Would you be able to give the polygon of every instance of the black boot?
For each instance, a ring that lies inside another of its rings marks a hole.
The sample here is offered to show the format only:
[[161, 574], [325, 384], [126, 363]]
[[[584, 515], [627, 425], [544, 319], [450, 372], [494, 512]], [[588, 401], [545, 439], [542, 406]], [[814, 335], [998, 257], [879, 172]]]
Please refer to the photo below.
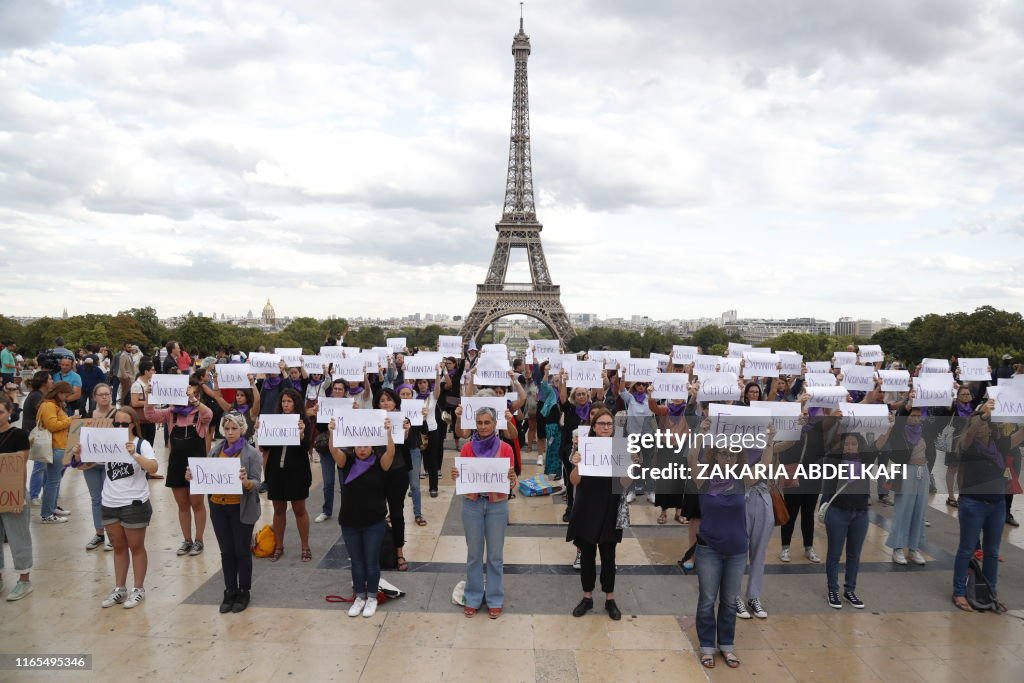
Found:
[[594, 605], [592, 598], [583, 597], [578, 605], [574, 609], [572, 613], [573, 617], [581, 617], [585, 615], [587, 611], [591, 610]]
[[621, 620], [621, 612], [617, 606], [614, 599], [606, 600], [605, 609], [608, 613], [611, 619], [617, 621]]
[[243, 611], [248, 607], [250, 600], [250, 589], [239, 589], [236, 594], [231, 610], [234, 613], [239, 613]]
[[219, 612], [223, 614], [231, 611], [236, 595], [236, 589], [225, 589], [223, 600], [219, 608]]

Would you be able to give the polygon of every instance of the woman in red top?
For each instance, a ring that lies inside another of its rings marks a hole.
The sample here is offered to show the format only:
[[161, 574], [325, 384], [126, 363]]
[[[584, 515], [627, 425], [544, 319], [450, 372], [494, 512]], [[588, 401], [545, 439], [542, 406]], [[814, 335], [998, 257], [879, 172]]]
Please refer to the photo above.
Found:
[[[486, 598], [490, 619], [496, 619], [501, 615], [504, 601], [503, 578], [503, 547], [508, 518], [508, 495], [504, 493], [466, 494], [462, 502], [462, 519], [467, 546], [467, 572], [464, 614], [468, 617], [474, 616]], [[478, 409], [475, 416], [476, 428], [469, 442], [462, 447], [460, 456], [470, 458], [505, 458], [509, 464], [508, 477], [510, 485], [514, 487], [516, 482], [512, 447], [500, 439], [497, 433], [497, 415], [491, 407]], [[458, 480], [459, 470], [453, 466], [451, 473], [453, 480]], [[456, 420], [461, 419], [462, 406], [455, 409]], [[486, 589], [484, 583], [484, 559], [486, 541]], [[506, 419], [510, 418], [509, 411], [506, 411]]]

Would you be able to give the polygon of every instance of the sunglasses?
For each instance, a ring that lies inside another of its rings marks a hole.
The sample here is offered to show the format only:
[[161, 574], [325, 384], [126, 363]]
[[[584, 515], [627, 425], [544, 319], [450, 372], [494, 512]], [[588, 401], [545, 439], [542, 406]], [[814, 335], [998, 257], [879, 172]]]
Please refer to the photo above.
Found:
[[124, 422], [113, 421], [111, 426], [118, 428], [126, 428], [132, 426], [132, 422], [128, 421]]

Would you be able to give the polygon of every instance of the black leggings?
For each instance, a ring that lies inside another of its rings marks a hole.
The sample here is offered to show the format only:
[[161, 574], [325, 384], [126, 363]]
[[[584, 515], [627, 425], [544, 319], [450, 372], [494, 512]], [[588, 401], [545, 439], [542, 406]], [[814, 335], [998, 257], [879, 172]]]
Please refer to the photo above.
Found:
[[583, 542], [576, 545], [581, 552], [581, 581], [583, 592], [590, 592], [594, 590], [596, 578], [596, 557], [598, 550], [600, 551], [601, 565], [600, 582], [602, 591], [606, 593], [614, 593], [615, 575], [615, 555], [617, 542], [609, 542], [596, 545]]
[[250, 547], [254, 524], [245, 524], [240, 521], [240, 504], [218, 504], [211, 501], [209, 505], [211, 522], [220, 548], [225, 587], [230, 590], [242, 589], [247, 590], [251, 588], [253, 563]]
[[566, 507], [571, 510], [574, 500], [574, 487], [570, 481], [570, 475], [573, 469], [573, 466], [570, 460], [572, 448], [567, 451], [561, 448], [559, 452], [559, 457], [563, 467], [563, 482], [565, 486], [566, 494]]
[[395, 547], [399, 549], [404, 547], [404, 535], [405, 529], [404, 508], [409, 486], [408, 472], [403, 467], [398, 470], [388, 470], [385, 487], [391, 526], [392, 537]]
[[154, 423], [140, 423], [140, 432], [139, 436], [144, 440], [148, 442], [151, 446], [156, 447], [155, 440], [157, 425]]
[[438, 429], [428, 432], [428, 448], [423, 454], [423, 462], [424, 468], [428, 473], [429, 491], [438, 491], [438, 486], [439, 472], [442, 466], [443, 452], [443, 443], [445, 434], [442, 428], [445, 424], [441, 423]]
[[809, 549], [813, 544], [815, 516], [815, 510], [818, 496], [814, 494], [795, 494], [785, 493], [784, 498], [789, 517], [788, 522], [781, 527], [781, 546], [790, 546], [796, 521], [797, 514], [800, 513], [801, 521], [801, 529], [804, 547]]

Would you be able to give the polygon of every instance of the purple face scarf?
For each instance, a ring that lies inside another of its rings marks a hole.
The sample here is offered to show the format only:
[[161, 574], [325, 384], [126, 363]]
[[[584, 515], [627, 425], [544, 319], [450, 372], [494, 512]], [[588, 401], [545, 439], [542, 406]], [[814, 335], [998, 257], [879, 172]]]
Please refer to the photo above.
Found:
[[353, 397], [358, 395], [363, 392], [364, 388], [363, 386], [359, 386], [355, 388], [348, 388], [348, 396]]
[[288, 379], [288, 382], [294, 390], [301, 393], [302, 391], [302, 381], [301, 377], [297, 380]]
[[347, 485], [370, 470], [377, 461], [377, 456], [372, 454], [365, 459], [361, 459], [357, 457], [353, 456], [353, 462], [344, 482]]
[[249, 411], [250, 405], [247, 403], [239, 405], [237, 403], [234, 407], [234, 410], [244, 415]]
[[490, 436], [482, 439], [478, 434], [474, 434], [471, 441], [472, 451], [476, 457], [485, 458], [491, 458], [496, 457], [500, 448], [501, 442], [496, 432]]
[[913, 448], [919, 443], [922, 437], [922, 426], [920, 423], [915, 425], [908, 423], [904, 425], [904, 433], [907, 443]]
[[858, 454], [858, 456], [844, 455], [842, 461], [845, 464], [851, 465], [851, 479], [855, 479], [860, 478], [863, 470], [863, 465]]
[[957, 417], [965, 418], [969, 417], [973, 414], [974, 410], [972, 404], [969, 402], [965, 404], [958, 401], [955, 405]]
[[989, 442], [983, 446], [976, 440], [974, 443], [976, 449], [979, 454], [983, 455], [992, 461], [995, 466], [999, 468], [1006, 468], [1006, 461], [1004, 457], [998, 450], [996, 441], [990, 438]]
[[226, 443], [222, 450], [222, 455], [226, 457], [232, 457], [239, 454], [245, 445], [245, 439], [239, 438], [232, 444], [228, 444]]
[[592, 405], [589, 401], [583, 405], [575, 404], [575, 412], [582, 423], [588, 423], [590, 418], [591, 408]]
[[683, 415], [685, 411], [686, 407], [686, 402], [675, 404], [677, 403], [667, 402], [668, 415], [672, 417], [679, 417]]
[[432, 380], [428, 384], [428, 389], [426, 392], [422, 392], [416, 391], [416, 398], [420, 400], [426, 400], [432, 393], [434, 388]]
[[319, 379], [315, 379], [311, 376], [309, 379], [309, 386], [317, 387], [325, 381], [322, 375]]
[[637, 390], [631, 390], [630, 393], [637, 402], [637, 403], [642, 404], [646, 403], [648, 399], [648, 395], [646, 390], [639, 391]]
[[808, 408], [808, 418], [807, 423], [802, 426], [802, 433], [806, 433], [812, 431], [814, 428], [816, 420], [815, 419], [822, 415], [824, 409], [815, 407]]
[[189, 405], [187, 406], [176, 406], [172, 407], [171, 411], [177, 416], [188, 416], [197, 410], [196, 406]]
[[277, 387], [281, 384], [282, 378], [278, 375], [273, 376], [265, 378], [263, 388], [264, 386], [264, 390], [269, 389], [273, 389]]

